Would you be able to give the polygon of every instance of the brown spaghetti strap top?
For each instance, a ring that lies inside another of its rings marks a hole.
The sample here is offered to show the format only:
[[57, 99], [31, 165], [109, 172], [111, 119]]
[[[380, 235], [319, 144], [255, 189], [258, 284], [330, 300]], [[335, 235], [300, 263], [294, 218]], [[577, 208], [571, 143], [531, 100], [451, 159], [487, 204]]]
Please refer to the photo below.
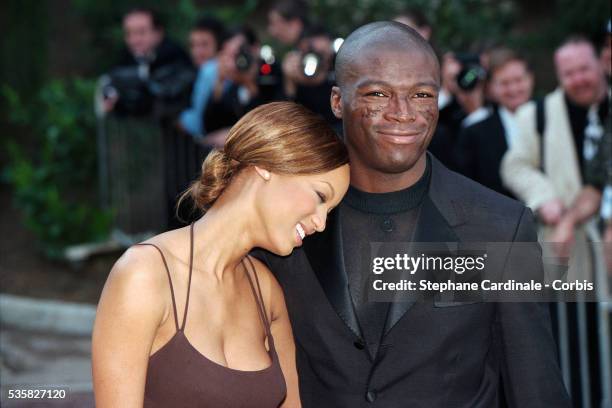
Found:
[[208, 359], [191, 344], [184, 333], [188, 309], [193, 259], [193, 223], [190, 230], [190, 248], [189, 275], [186, 301], [181, 328], [178, 324], [178, 317], [174, 291], [168, 265], [161, 249], [153, 244], [143, 243], [137, 245], [149, 245], [155, 247], [161, 256], [168, 276], [171, 294], [176, 332], [172, 338], [149, 358], [146, 378], [144, 408], [172, 408], [203, 407], [226, 408], [256, 408], [279, 407], [286, 395], [286, 385], [278, 359], [256, 272], [251, 260], [247, 257], [247, 263], [255, 277], [257, 292], [247, 269], [247, 275], [268, 340], [271, 365], [265, 369], [254, 371], [242, 371], [223, 366]]

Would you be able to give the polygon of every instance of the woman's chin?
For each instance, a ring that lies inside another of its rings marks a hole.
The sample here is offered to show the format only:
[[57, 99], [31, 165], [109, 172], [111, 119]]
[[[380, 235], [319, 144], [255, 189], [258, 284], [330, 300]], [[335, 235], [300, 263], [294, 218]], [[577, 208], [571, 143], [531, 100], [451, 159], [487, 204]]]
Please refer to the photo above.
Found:
[[292, 245], [285, 244], [287, 245], [276, 245], [272, 247], [272, 245], [270, 248], [266, 248], [268, 251], [274, 253], [275, 255], [282, 256], [286, 256], [290, 255], [293, 251], [295, 247]]

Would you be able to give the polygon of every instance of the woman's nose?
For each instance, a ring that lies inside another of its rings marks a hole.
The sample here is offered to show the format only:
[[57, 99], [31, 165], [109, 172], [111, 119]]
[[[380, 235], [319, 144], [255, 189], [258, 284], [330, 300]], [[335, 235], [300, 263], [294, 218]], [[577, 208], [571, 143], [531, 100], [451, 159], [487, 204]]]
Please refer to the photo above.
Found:
[[312, 221], [314, 225], [317, 232], [323, 232], [326, 226], [326, 212], [324, 215], [316, 214], [313, 216]]

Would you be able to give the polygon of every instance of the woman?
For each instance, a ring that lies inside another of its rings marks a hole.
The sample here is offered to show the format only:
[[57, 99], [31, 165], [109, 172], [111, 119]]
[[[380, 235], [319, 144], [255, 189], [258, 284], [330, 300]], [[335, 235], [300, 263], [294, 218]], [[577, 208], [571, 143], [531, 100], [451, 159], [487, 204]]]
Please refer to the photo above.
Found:
[[129, 249], [113, 267], [100, 299], [93, 335], [93, 380], [97, 407], [189, 407], [295, 407], [300, 405], [292, 332], [281, 288], [265, 266], [247, 255], [252, 248], [259, 247], [280, 255], [288, 255], [307, 235], [325, 229], [326, 214], [338, 204], [348, 187], [349, 170], [347, 150], [324, 120], [299, 105], [287, 102], [277, 102], [258, 107], [243, 117], [231, 130], [223, 151], [213, 151], [204, 162], [201, 176], [187, 192], [205, 214], [191, 226], [163, 233]]

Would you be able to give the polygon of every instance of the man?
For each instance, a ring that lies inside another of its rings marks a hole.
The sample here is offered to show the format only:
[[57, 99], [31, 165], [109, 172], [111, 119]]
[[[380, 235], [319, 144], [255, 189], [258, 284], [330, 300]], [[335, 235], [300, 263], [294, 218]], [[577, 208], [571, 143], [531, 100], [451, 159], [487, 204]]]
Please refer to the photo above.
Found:
[[[560, 376], [546, 307], [538, 303], [484, 303], [424, 301], [370, 302], [367, 295], [371, 242], [527, 242], [536, 240], [531, 213], [523, 206], [446, 169], [426, 151], [434, 131], [438, 115], [437, 97], [440, 84], [439, 63], [430, 45], [414, 30], [397, 22], [375, 22], [359, 28], [346, 39], [336, 58], [337, 87], [333, 88], [331, 99], [332, 110], [341, 120], [351, 162], [351, 188], [340, 205], [329, 215], [325, 231], [305, 239], [303, 248], [296, 249], [291, 256], [283, 258], [266, 253], [259, 254], [282, 284], [295, 336], [302, 403], [304, 407], [499, 407], [500, 377], [509, 407], [570, 407]], [[533, 250], [527, 259], [538, 266], [539, 250]], [[510, 250], [508, 260], [520, 255]]]
[[500, 193], [513, 197], [511, 193], [503, 187], [500, 174], [500, 167], [503, 156], [516, 136], [517, 130], [515, 114], [519, 107], [530, 100], [533, 88], [533, 76], [525, 59], [509, 49], [500, 48], [492, 51], [490, 55], [488, 89], [493, 100], [497, 105], [492, 114], [485, 119], [462, 130], [459, 135], [456, 152], [455, 162], [460, 173]]
[[216, 78], [217, 68], [217, 62], [216, 57], [225, 36], [225, 27], [216, 19], [207, 17], [203, 17], [196, 22], [192, 29], [189, 40], [192, 58], [193, 62], [198, 68], [197, 78], [194, 84], [191, 96], [191, 104], [189, 108], [180, 113], [178, 122], [179, 128], [188, 133], [197, 140], [201, 140], [205, 132], [203, 121], [203, 115], [213, 89]]
[[110, 73], [112, 91], [106, 95], [103, 105], [105, 112], [115, 111], [119, 113], [135, 115], [151, 114], [153, 99], [163, 100], [173, 111], [187, 103], [195, 74], [189, 57], [186, 52], [170, 39], [166, 37], [164, 27], [158, 16], [153, 10], [144, 8], [136, 8], [127, 12], [123, 18], [123, 29], [126, 48], [124, 49], [116, 66]]
[[307, 25], [308, 15], [308, 6], [303, 0], [281, 0], [273, 5], [268, 14], [268, 26], [267, 30], [270, 36], [277, 40], [283, 45], [292, 47], [296, 45], [301, 36], [304, 29]]
[[214, 18], [210, 17], [202, 17], [196, 21], [189, 34], [189, 42], [190, 52], [193, 64], [197, 67], [201, 67], [206, 62], [214, 58], [218, 51], [223, 37], [224, 28], [221, 22]]
[[257, 106], [268, 102], [281, 99], [282, 91], [282, 83], [276, 72], [275, 67], [267, 64], [259, 58], [260, 52], [260, 43], [254, 31], [247, 27], [241, 27], [230, 31], [222, 46], [215, 63], [214, 81], [210, 95], [203, 112], [203, 119], [205, 134], [204, 143], [218, 147], [223, 145], [230, 128], [246, 113]]
[[604, 134], [603, 125], [607, 119], [609, 103], [607, 93], [607, 85], [604, 73], [593, 46], [588, 40], [580, 37], [573, 37], [564, 42], [555, 52], [555, 67], [561, 87], [545, 97], [542, 119], [545, 123], [541, 136], [537, 129], [537, 114], [535, 104], [528, 104], [519, 111], [517, 118], [519, 130], [515, 141], [503, 160], [501, 169], [503, 182], [515, 195], [535, 211], [546, 228], [542, 231], [546, 239], [569, 246], [575, 240], [576, 229], [589, 219], [599, 205], [601, 186], [583, 185], [585, 163], [593, 158], [595, 152], [594, 147]]
[[335, 84], [334, 59], [333, 41], [330, 33], [322, 26], [314, 24], [305, 29], [297, 45], [297, 50], [288, 53], [283, 60], [282, 66], [283, 72], [284, 92], [286, 97], [321, 115], [335, 128], [341, 130], [341, 122], [333, 114], [329, 106], [329, 96], [332, 88]]

